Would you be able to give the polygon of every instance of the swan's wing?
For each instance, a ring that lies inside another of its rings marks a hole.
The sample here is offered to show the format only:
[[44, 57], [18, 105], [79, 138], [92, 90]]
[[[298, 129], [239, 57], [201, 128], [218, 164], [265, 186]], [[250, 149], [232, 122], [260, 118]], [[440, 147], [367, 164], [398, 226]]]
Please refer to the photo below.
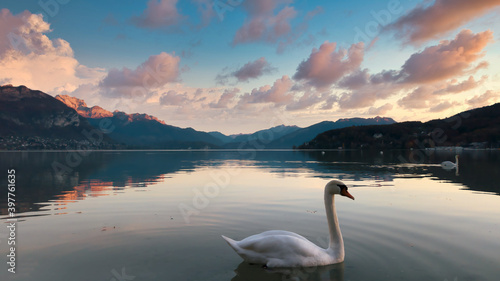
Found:
[[271, 231], [266, 231], [256, 235], [258, 235], [261, 237], [265, 236], [278, 235], [282, 235], [294, 237], [308, 241], [310, 241], [309, 240], [302, 236], [296, 233], [288, 231], [278, 230], [269, 230]]
[[318, 264], [318, 259], [324, 259], [326, 255], [325, 250], [317, 246], [313, 243], [299, 235], [291, 235], [287, 232], [283, 235], [272, 235], [268, 232], [251, 236], [237, 242], [238, 248], [237, 253], [244, 259], [249, 262], [260, 263], [267, 264], [268, 267], [282, 267], [305, 266]]

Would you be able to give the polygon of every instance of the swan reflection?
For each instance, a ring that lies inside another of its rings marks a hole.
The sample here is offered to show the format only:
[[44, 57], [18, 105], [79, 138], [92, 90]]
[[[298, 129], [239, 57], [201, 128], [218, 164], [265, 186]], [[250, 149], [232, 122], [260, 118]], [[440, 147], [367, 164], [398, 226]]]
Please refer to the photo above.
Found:
[[296, 268], [279, 268], [267, 269], [262, 267], [262, 265], [250, 264], [242, 262], [235, 271], [236, 275], [230, 281], [252, 281], [256, 280], [263, 281], [302, 281], [309, 280], [313, 281], [317, 280], [326, 281], [344, 281], [344, 263], [316, 267]]

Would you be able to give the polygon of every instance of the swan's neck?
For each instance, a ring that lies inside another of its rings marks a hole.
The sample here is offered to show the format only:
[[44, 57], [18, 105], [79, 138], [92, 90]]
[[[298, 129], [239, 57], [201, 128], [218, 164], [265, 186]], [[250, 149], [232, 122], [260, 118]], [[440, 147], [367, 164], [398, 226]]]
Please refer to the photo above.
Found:
[[329, 246], [327, 250], [333, 254], [339, 261], [344, 261], [344, 245], [342, 236], [336, 212], [334, 197], [333, 195], [325, 193], [325, 206], [328, 224], [329, 230]]

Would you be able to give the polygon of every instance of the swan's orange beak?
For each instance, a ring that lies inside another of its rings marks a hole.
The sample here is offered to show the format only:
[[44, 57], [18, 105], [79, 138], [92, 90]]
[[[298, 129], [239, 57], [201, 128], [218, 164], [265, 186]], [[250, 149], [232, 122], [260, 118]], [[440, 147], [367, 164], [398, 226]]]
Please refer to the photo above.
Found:
[[341, 191], [341, 195], [344, 196], [345, 196], [353, 200], [355, 200], [355, 198], [346, 190], [348, 189], [342, 189]]

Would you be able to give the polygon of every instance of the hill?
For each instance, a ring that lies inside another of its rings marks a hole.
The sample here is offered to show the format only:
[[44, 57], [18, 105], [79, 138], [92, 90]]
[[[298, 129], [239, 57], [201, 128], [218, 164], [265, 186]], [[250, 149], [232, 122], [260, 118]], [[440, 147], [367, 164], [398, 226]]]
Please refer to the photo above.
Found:
[[95, 130], [87, 120], [81, 116], [74, 110], [55, 98], [40, 91], [31, 90], [24, 86], [15, 87], [11, 85], [5, 85], [0, 87], [0, 148], [5, 149], [60, 149], [71, 148], [75, 149], [79, 146], [83, 146], [93, 148], [112, 147], [113, 141], [104, 135], [98, 139], [89, 138], [88, 132]]
[[306, 142], [299, 147], [301, 149], [312, 149], [361, 148], [428, 148], [440, 146], [487, 147], [500, 147], [500, 102], [493, 105], [466, 111], [455, 115], [445, 119], [438, 119], [429, 121], [424, 123], [416, 121], [414, 122], [405, 122], [388, 125], [376, 126], [351, 127], [347, 128], [332, 130], [320, 134], [310, 141]]

